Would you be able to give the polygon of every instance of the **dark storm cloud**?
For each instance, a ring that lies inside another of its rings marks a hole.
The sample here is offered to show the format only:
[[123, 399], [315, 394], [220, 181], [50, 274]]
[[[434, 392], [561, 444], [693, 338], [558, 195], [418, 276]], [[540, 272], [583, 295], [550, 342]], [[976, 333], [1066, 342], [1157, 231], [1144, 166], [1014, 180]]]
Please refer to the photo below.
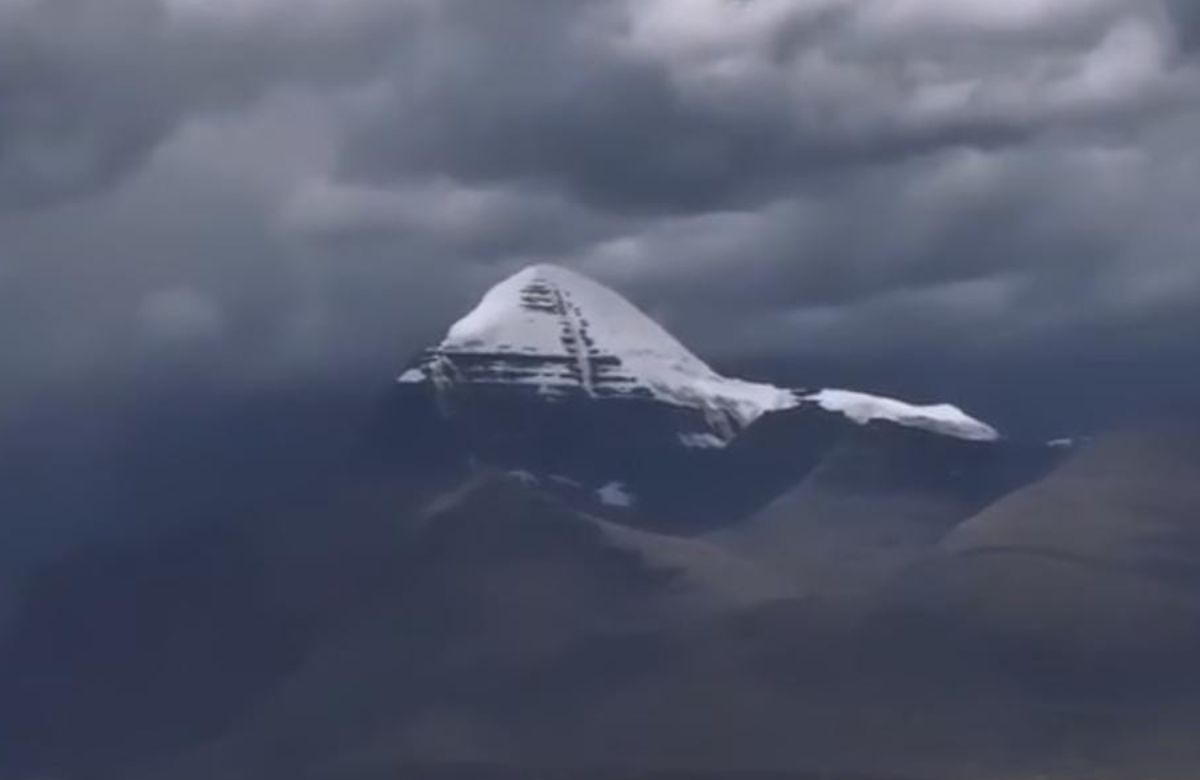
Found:
[[189, 116], [196, 112], [237, 107], [271, 89], [292, 83], [334, 83], [367, 72], [402, 34], [399, 11], [385, 3], [351, 3], [357, 14], [315, 13], [316, 5], [300, 2], [293, 13], [257, 3], [198, 3], [187, 0], [11, 0], [0, 7], [0, 208], [42, 205], [109, 186], [140, 163]]
[[[546, 183], [604, 210], [685, 213], [762, 202], [856, 168], [957, 147], [995, 148], [1016, 144], [1044, 130], [1102, 119], [1116, 120], [1178, 99], [1168, 81], [1116, 86], [1110, 95], [1086, 83], [1089, 59], [1109, 32], [1091, 13], [1061, 20], [1063, 39], [1037, 46], [1046, 31], [1034, 27], [1028, 37], [985, 30], [973, 47], [955, 39], [961, 30], [906, 29], [904, 19], [889, 20], [881, 3], [614, 3], [586, 2], [550, 4], [517, 0], [492, 3], [481, 13], [477, 4], [451, 0], [420, 19], [421, 45], [405, 53], [386, 99], [350, 139], [345, 172], [374, 181], [436, 173], [476, 182], [523, 180]], [[1144, 47], [1135, 30], [1111, 46]]]
[[1170, 0], [1168, 7], [1170, 18], [1175, 27], [1180, 44], [1186, 51], [1194, 52], [1200, 49], [1200, 4], [1189, 0]]
[[0, 293], [7, 363], [68, 374], [185, 351], [260, 374], [288, 365], [359, 366], [373, 376], [388, 372], [502, 275], [529, 262], [559, 262], [587, 271], [627, 293], [702, 353], [853, 354], [859, 359], [910, 352], [1170, 351], [1200, 327], [1197, 205], [1200, 201], [1200, 81], [1195, 4], [1181, 0], [751, 0], [113, 0], [0, 0]]

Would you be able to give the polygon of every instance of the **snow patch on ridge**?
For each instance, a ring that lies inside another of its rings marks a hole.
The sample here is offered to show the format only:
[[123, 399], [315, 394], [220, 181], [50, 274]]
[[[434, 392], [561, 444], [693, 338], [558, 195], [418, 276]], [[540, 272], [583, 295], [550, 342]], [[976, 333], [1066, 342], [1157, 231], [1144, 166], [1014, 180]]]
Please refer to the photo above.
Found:
[[957, 407], [949, 404], [915, 405], [894, 399], [845, 390], [825, 389], [813, 394], [804, 396], [802, 400], [815, 403], [828, 411], [840, 413], [861, 425], [876, 420], [885, 420], [909, 427], [915, 427], [974, 441], [996, 441], [1001, 435], [992, 427], [968, 415]]
[[628, 508], [634, 505], [635, 501], [634, 497], [629, 493], [624, 483], [614, 481], [607, 484], [596, 490], [596, 494], [601, 503], [607, 506], [622, 508]]
[[683, 433], [678, 435], [679, 440], [685, 447], [700, 449], [718, 449], [725, 446], [725, 441], [716, 435], [708, 433]]

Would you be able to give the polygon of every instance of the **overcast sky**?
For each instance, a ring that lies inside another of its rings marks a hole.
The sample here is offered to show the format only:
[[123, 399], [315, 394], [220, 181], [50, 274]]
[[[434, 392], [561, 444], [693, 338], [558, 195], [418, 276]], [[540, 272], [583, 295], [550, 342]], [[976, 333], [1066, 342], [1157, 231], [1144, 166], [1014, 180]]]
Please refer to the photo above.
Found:
[[1169, 361], [1194, 352], [1200, 324], [1200, 7], [1194, 0], [87, 0], [0, 0], [0, 358], [9, 388], [37, 389], [156, 366], [201, 364], [247, 380], [345, 370], [385, 373], [445, 327], [489, 285], [529, 262], [553, 261], [587, 272], [630, 296], [704, 356], [720, 360], [751, 355], [872, 361], [913, 354], [952, 363], [963, 356], [1138, 355]]

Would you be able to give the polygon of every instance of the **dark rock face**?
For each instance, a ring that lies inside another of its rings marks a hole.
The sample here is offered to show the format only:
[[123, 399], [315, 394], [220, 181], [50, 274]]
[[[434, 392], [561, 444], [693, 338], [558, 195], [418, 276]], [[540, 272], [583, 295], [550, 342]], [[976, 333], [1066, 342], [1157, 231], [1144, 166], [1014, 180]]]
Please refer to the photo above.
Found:
[[[731, 523], [767, 502], [811, 468], [840, 437], [852, 433], [858, 427], [841, 416], [810, 406], [763, 415], [726, 446], [691, 446], [688, 439], [707, 423], [699, 411], [644, 398], [596, 399], [577, 394], [551, 399], [540, 398], [518, 387], [466, 385], [440, 390], [429, 384], [396, 386], [383, 409], [376, 429], [381, 456], [405, 469], [466, 460], [543, 476], [549, 489], [561, 488], [561, 495], [582, 501], [578, 506], [640, 526], [697, 532]], [[595, 489], [617, 482], [636, 500], [632, 508], [608, 507], [596, 500]]]

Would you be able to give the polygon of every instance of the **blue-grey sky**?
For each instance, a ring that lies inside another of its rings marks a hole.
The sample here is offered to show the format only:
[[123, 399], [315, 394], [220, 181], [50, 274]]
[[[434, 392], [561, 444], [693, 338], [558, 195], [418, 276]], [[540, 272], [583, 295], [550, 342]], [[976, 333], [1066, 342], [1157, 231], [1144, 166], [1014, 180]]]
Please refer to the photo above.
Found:
[[884, 360], [911, 354], [950, 365], [957, 359], [1036, 360], [1056, 354], [1169, 361], [1194, 354], [1200, 319], [1200, 5], [1188, 0], [196, 0], [0, 0], [0, 357], [9, 391], [19, 396], [157, 367], [201, 365], [234, 378], [257, 382], [308, 373], [386, 373], [501, 276], [531, 262], [554, 261], [585, 271], [627, 293], [706, 357]]

